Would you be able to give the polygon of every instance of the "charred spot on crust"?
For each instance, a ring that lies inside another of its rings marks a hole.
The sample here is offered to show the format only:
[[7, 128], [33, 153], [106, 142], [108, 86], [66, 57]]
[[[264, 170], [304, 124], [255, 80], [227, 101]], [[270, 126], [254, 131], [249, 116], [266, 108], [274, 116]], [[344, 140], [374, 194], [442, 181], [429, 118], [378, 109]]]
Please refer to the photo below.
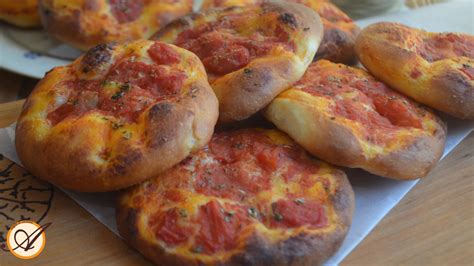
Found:
[[98, 67], [103, 64], [109, 61], [110, 61], [111, 57], [112, 51], [113, 46], [109, 44], [100, 44], [95, 47], [89, 50], [84, 56], [81, 64], [83, 73], [87, 73], [93, 69]]
[[141, 152], [134, 150], [136, 151], [128, 151], [125, 153], [116, 157], [113, 164], [112, 169], [113, 173], [117, 175], [123, 175], [127, 173], [127, 169], [128, 169], [134, 164], [142, 158], [142, 156]]
[[189, 92], [189, 94], [192, 98], [196, 98], [197, 97], [196, 93], [199, 91], [199, 87], [194, 86], [192, 87], [191, 88]]
[[243, 74], [243, 84], [242, 88], [246, 91], [253, 91], [257, 88], [259, 88], [267, 86], [267, 84], [271, 83], [273, 78], [272, 71], [269, 69], [263, 69], [256, 71], [251, 70], [253, 69], [244, 69]]
[[280, 13], [279, 19], [280, 21], [289, 26], [293, 28], [297, 28], [298, 27], [296, 18], [295, 17], [293, 14], [287, 13], [286, 12], [281, 14]]
[[[151, 108], [149, 112], [149, 119], [152, 124], [158, 123], [162, 124], [164, 119], [171, 119], [167, 118], [172, 114], [173, 105], [165, 102], [160, 102], [162, 103], [158, 103]], [[166, 130], [169, 133], [167, 133], [160, 129], [157, 129], [157, 132], [153, 133], [148, 137], [149, 141], [146, 145], [152, 148], [157, 148], [163, 145], [168, 142], [172, 138], [172, 134]]]
[[162, 117], [167, 115], [171, 113], [172, 105], [168, 103], [164, 102], [156, 104], [150, 109], [149, 114], [150, 119], [153, 120], [158, 119], [158, 120]]
[[126, 224], [128, 231], [129, 235], [130, 233], [131, 238], [136, 239], [138, 236], [137, 220], [138, 218], [138, 210], [134, 208], [128, 210], [126, 218]]
[[43, 8], [43, 14], [46, 16], [51, 16], [52, 15], [52, 11], [47, 8]]

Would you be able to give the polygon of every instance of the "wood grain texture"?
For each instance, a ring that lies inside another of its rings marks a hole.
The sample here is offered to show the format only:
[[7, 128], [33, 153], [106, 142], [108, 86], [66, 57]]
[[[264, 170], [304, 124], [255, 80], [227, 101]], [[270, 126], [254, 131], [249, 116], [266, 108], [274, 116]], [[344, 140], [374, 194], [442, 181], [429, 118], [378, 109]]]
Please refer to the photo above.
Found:
[[474, 133], [471, 133], [451, 154], [438, 164], [431, 174], [418, 183], [414, 189], [379, 223], [373, 232], [348, 256], [342, 265], [398, 265], [402, 264], [411, 265], [473, 265], [474, 259]]

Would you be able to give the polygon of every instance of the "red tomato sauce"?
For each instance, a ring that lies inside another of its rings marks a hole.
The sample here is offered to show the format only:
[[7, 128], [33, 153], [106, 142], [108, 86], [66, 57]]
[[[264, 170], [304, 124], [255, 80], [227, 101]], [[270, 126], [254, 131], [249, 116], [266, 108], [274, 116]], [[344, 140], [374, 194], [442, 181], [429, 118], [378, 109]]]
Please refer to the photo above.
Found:
[[187, 241], [189, 235], [193, 233], [193, 229], [191, 227], [185, 226], [179, 224], [179, 219], [185, 219], [184, 215], [179, 213], [179, 211], [175, 207], [164, 212], [157, 212], [154, 216], [150, 218], [149, 223], [150, 228], [152, 229], [156, 237], [171, 246], [175, 246], [183, 243]]
[[110, 5], [111, 9], [113, 15], [120, 24], [134, 21], [142, 14], [144, 6], [143, 0], [109, 0]]
[[[326, 189], [330, 184], [328, 178], [315, 178], [311, 176], [318, 173], [319, 166], [312, 161], [302, 149], [294, 145], [276, 145], [264, 132], [246, 131], [235, 131], [215, 134], [207, 149], [200, 150], [210, 156], [205, 161], [193, 160], [187, 160], [180, 165], [185, 168], [192, 163], [196, 168], [187, 171], [192, 172], [192, 177], [185, 174], [180, 176], [181, 180], [177, 180], [177, 185], [169, 185], [169, 189], [163, 192], [161, 201], [171, 204], [187, 201], [186, 197], [179, 192], [179, 188], [194, 189], [188, 185], [193, 184], [195, 193], [227, 199], [234, 200], [238, 203], [221, 203], [215, 199], [211, 199], [206, 204], [199, 206], [196, 213], [190, 214], [183, 210], [172, 209], [155, 215], [150, 221], [150, 225], [158, 238], [173, 246], [186, 242], [186, 237], [193, 240], [191, 252], [209, 255], [236, 249], [240, 244], [239, 239], [253, 223], [261, 222], [269, 228], [294, 228], [304, 226], [311, 228], [320, 228], [328, 225], [328, 218], [322, 202], [305, 199], [305, 188], [309, 188], [317, 182], [321, 182]], [[288, 188], [285, 193], [287, 198], [271, 203], [269, 199], [256, 199], [252, 197], [266, 190], [271, 189], [271, 178], [275, 171], [284, 172], [286, 168], [287, 173], [285, 178], [286, 182], [295, 182], [300, 184], [304, 190], [294, 193], [290, 192]], [[185, 227], [180, 221], [189, 222], [193, 226]]]
[[275, 227], [292, 228], [298, 227], [306, 225], [312, 228], [321, 228], [327, 226], [328, 220], [325, 210], [322, 204], [314, 201], [303, 200], [293, 199], [295, 200], [282, 199], [272, 204], [272, 208], [273, 216], [270, 220], [270, 227], [275, 228]]
[[199, 208], [199, 212], [195, 222], [199, 224], [200, 228], [195, 238], [194, 249], [197, 252], [207, 254], [212, 254], [221, 251], [225, 251], [235, 249], [239, 244], [238, 239], [244, 228], [252, 222], [247, 213], [247, 208], [240, 206], [228, 204], [223, 206], [215, 200], [212, 200]]
[[162, 43], [156, 42], [155, 42], [147, 51], [149, 55], [152, 59], [155, 62], [160, 65], [165, 65], [172, 64], [180, 62], [180, 56], [178, 52], [176, 51], [171, 47]]
[[270, 174], [277, 169], [289, 159], [288, 152], [280, 146], [272, 144], [268, 138], [264, 133], [258, 133], [254, 134], [239, 134], [235, 135], [223, 134], [216, 134], [213, 138], [209, 146], [209, 155], [219, 163], [209, 164], [203, 167], [199, 167], [195, 180], [194, 186], [197, 192], [210, 195], [238, 200], [242, 200], [257, 193], [271, 188]]
[[237, 70], [245, 66], [252, 60], [258, 57], [264, 56], [274, 47], [280, 45], [291, 51], [295, 50], [295, 44], [291, 41], [287, 32], [280, 27], [276, 27], [274, 32], [266, 33], [262, 31], [256, 32], [250, 36], [243, 36], [235, 30], [235, 25], [247, 24], [247, 14], [233, 14], [224, 16], [216, 21], [183, 31], [177, 37], [175, 44], [193, 52], [200, 58], [208, 72], [219, 75], [223, 75]]
[[[334, 116], [341, 116], [351, 120], [359, 122], [365, 126], [369, 133], [371, 129], [382, 128], [409, 127], [422, 128], [421, 111], [417, 106], [406, 98], [390, 89], [382, 83], [368, 76], [364, 77], [361, 76], [351, 69], [334, 65], [326, 68], [322, 67], [317, 64], [312, 64], [309, 69], [301, 81], [298, 82], [297, 86], [303, 86], [302, 90], [316, 96], [328, 98], [336, 102], [333, 108]], [[350, 94], [355, 91], [360, 92], [350, 97], [342, 97], [343, 94]], [[368, 111], [364, 105], [371, 107]]]
[[[113, 65], [106, 76], [103, 81], [69, 80], [60, 85], [66, 87], [70, 90], [69, 101], [48, 114], [48, 118], [53, 126], [68, 117], [77, 117], [91, 110], [98, 110], [106, 114], [117, 116], [126, 122], [135, 122], [144, 109], [158, 101], [169, 100], [179, 96], [184, 82], [187, 76], [184, 72], [164, 66], [179, 62], [179, 55], [167, 46], [156, 42], [148, 51], [149, 55], [156, 64], [147, 64], [142, 62], [126, 60], [120, 61]], [[105, 86], [114, 86], [115, 90], [104, 89]]]
[[444, 34], [437, 34], [432, 37], [425, 39], [422, 45], [417, 46], [417, 51], [426, 61], [433, 62], [444, 59], [462, 56], [474, 59], [474, 38], [453, 33], [446, 33]]

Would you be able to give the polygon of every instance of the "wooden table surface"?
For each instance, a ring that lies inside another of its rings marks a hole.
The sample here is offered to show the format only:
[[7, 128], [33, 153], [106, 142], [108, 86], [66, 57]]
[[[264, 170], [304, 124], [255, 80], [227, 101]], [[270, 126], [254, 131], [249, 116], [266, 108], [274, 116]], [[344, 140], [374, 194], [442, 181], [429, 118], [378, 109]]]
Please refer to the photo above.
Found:
[[[377, 226], [373, 232], [344, 260], [343, 265], [385, 265], [414, 264], [433, 265], [442, 264], [473, 265], [474, 257], [474, 133], [468, 137], [403, 199]], [[50, 202], [51, 206], [42, 223], [53, 222], [46, 232], [47, 243], [43, 253], [35, 259], [28, 261], [27, 265], [145, 265], [150, 264], [141, 255], [131, 249], [115, 235], [71, 199], [58, 189], [54, 189], [54, 196]], [[23, 100], [12, 101], [28, 94], [36, 81], [0, 70], [0, 102], [11, 101], [0, 105], [0, 127], [4, 127], [15, 121], [20, 112]], [[26, 265], [24, 261], [0, 250], [0, 265]], [[0, 158], [0, 172], [12, 163], [5, 158]], [[14, 165], [11, 175], [21, 176], [24, 170]], [[40, 182], [31, 177], [31, 182]]]

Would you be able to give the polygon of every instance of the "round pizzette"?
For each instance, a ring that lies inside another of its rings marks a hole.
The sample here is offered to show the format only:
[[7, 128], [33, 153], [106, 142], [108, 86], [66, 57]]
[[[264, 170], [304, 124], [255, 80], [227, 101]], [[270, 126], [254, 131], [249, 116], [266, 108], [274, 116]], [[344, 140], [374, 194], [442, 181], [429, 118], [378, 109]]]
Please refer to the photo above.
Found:
[[[359, 31], [359, 27], [343, 12], [328, 0], [286, 0], [287, 2], [291, 2], [303, 4], [317, 12], [321, 18], [324, 28], [324, 36], [314, 59], [316, 60], [325, 59], [338, 63], [353, 64], [357, 61], [354, 48], [355, 43], [355, 39]], [[265, 0], [204, 0], [202, 7], [204, 9], [219, 7], [240, 6], [262, 3]]]
[[290, 89], [279, 95], [266, 109], [265, 116], [279, 128], [288, 134], [312, 154], [327, 161], [341, 166], [362, 168], [374, 174], [397, 179], [412, 179], [425, 176], [438, 161], [443, 151], [446, 135], [445, 125], [429, 111], [405, 97], [393, 91], [363, 70], [321, 60], [311, 65], [303, 78]]
[[140, 40], [119, 46], [99, 45], [74, 61], [71, 65], [55, 68], [42, 79], [26, 101], [16, 129], [16, 146], [19, 157], [26, 168], [36, 176], [59, 186], [80, 191], [107, 191], [119, 189], [138, 183], [167, 169], [178, 163], [192, 152], [206, 145], [212, 135], [218, 114], [218, 102], [207, 80], [205, 70], [198, 57], [188, 51], [168, 44], [144, 40]]
[[99, 44], [115, 41], [129, 41], [142, 38], [148, 38], [160, 28], [174, 19], [192, 11], [192, 0], [101, 0], [96, 0], [92, 1], [88, 0], [39, 0], [40, 6], [40, 12], [43, 24], [48, 33], [58, 39], [82, 50], [86, 50]]
[[342, 171], [309, 157], [304, 150], [279, 131], [246, 129], [215, 134], [207, 147], [195, 153], [178, 165], [162, 174], [124, 192], [120, 197], [117, 210], [117, 222], [119, 231], [127, 242], [155, 263], [162, 265], [315, 265], [322, 263], [338, 249], [351, 223], [354, 204], [354, 195], [346, 176]]
[[210, 82], [219, 100], [219, 121], [224, 122], [238, 121], [249, 117], [264, 107], [277, 95], [301, 77], [314, 56], [319, 45], [322, 35], [322, 25], [317, 14], [304, 6], [282, 2], [271, 2], [256, 6], [211, 9], [198, 13], [194, 13], [176, 20], [157, 33], [153, 38], [176, 45], [191, 51], [198, 55], [206, 68]]
[[375, 76], [397, 90], [411, 97], [417, 101], [456, 117], [464, 119], [474, 119], [474, 36], [465, 34], [449, 33], [431, 33], [394, 23], [378, 23], [363, 29], [356, 42], [356, 50], [362, 64]]
[[41, 26], [40, 18], [38, 11], [38, 0], [2, 0], [0, 3], [0, 19], [6, 22], [16, 26], [28, 28]]

